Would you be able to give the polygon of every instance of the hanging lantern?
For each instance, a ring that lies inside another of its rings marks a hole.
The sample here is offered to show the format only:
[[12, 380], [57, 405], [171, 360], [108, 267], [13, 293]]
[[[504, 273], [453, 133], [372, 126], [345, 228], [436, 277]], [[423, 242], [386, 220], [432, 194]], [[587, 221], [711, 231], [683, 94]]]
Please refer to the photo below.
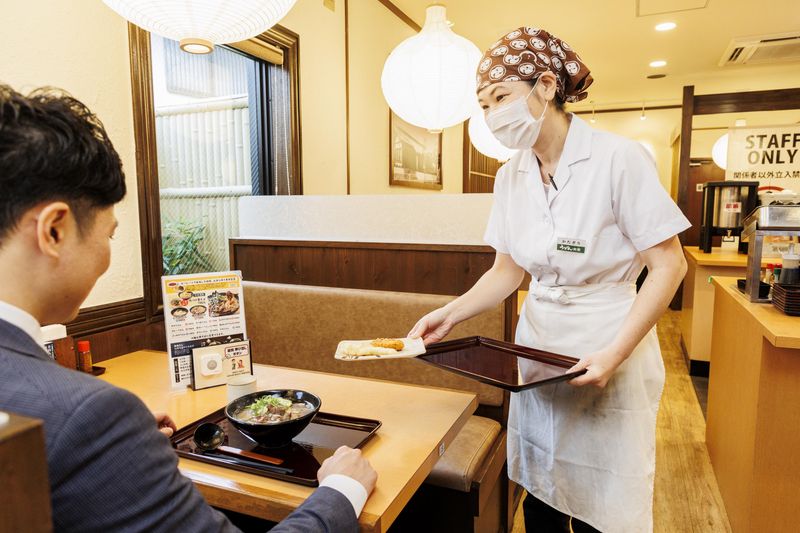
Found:
[[106, 5], [130, 22], [150, 32], [179, 42], [182, 50], [198, 54], [211, 52], [215, 44], [231, 43], [246, 40], [267, 30], [284, 17], [296, 2], [295, 0], [103, 0]]
[[517, 150], [506, 147], [494, 136], [486, 123], [483, 110], [478, 107], [473, 113], [469, 121], [468, 130], [470, 140], [475, 149], [484, 155], [502, 162], [508, 161], [513, 155], [517, 153]]
[[719, 138], [714, 144], [712, 148], [712, 158], [715, 164], [721, 168], [726, 169], [727, 165], [728, 143], [728, 134], [726, 133]]
[[405, 40], [395, 48], [385, 62], [381, 80], [381, 84], [384, 96], [391, 109], [406, 122], [435, 132], [460, 123], [470, 117], [476, 101], [476, 70], [482, 54], [472, 42], [454, 33], [446, 19], [446, 8], [441, 5], [433, 5], [427, 8], [425, 25], [418, 34]]

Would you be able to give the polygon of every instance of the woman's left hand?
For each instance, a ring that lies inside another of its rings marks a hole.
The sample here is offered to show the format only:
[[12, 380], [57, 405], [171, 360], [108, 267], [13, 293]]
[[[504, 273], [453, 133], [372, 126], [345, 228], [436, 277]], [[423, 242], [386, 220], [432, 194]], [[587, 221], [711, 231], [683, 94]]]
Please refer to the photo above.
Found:
[[586, 373], [569, 381], [569, 384], [576, 386], [582, 386], [590, 384], [600, 388], [604, 388], [619, 365], [623, 362], [625, 358], [615, 351], [610, 349], [605, 349], [590, 354], [581, 359], [579, 362], [567, 371], [568, 373], [586, 369]]

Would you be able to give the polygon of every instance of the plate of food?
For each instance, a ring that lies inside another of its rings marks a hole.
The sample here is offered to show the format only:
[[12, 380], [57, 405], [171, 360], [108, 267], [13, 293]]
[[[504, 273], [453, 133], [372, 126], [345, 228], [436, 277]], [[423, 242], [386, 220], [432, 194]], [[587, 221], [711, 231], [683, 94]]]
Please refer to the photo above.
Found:
[[425, 353], [426, 350], [422, 339], [398, 338], [379, 338], [368, 340], [346, 340], [339, 343], [335, 355], [336, 359], [349, 361], [362, 360], [372, 360], [406, 358], [413, 358]]

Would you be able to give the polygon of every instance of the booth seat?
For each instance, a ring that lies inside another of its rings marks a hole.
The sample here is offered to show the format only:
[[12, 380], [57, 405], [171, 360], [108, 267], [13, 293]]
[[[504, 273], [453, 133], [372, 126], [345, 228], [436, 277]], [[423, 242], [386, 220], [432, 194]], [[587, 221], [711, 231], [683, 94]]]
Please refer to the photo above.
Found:
[[[392, 531], [478, 531], [495, 532], [509, 529], [509, 485], [506, 474], [506, 438], [505, 421], [509, 396], [501, 390], [415, 360], [400, 359], [379, 361], [349, 362], [334, 359], [335, 348], [340, 340], [385, 337], [403, 337], [421, 316], [453, 300], [450, 296], [252, 282], [243, 282], [248, 336], [252, 342], [253, 362], [466, 391], [477, 394], [480, 406], [438, 462], [424, 484], [392, 527]], [[502, 339], [505, 326], [504, 310], [502, 305], [457, 326], [447, 338], [454, 338], [476, 335]], [[353, 391], [353, 401], [369, 401], [358, 397], [358, 391]]]

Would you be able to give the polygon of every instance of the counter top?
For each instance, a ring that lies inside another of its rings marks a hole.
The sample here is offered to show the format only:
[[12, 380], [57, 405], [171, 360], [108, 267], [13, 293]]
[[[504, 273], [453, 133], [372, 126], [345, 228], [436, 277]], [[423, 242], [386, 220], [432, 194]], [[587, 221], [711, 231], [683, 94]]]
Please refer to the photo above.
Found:
[[[692, 261], [701, 266], [743, 267], [747, 267], [747, 255], [738, 253], [736, 249], [723, 249], [715, 246], [710, 253], [706, 253], [700, 250], [699, 246], [683, 246], [687, 259]], [[769, 263], [780, 262], [778, 258], [762, 259], [762, 266], [766, 266]]]
[[720, 277], [714, 276], [713, 283], [732, 297], [733, 301], [740, 305], [754, 318], [762, 328], [763, 334], [775, 347], [784, 348], [800, 349], [800, 317], [789, 316], [782, 313], [770, 303], [752, 303], [736, 288], [736, 277]]

